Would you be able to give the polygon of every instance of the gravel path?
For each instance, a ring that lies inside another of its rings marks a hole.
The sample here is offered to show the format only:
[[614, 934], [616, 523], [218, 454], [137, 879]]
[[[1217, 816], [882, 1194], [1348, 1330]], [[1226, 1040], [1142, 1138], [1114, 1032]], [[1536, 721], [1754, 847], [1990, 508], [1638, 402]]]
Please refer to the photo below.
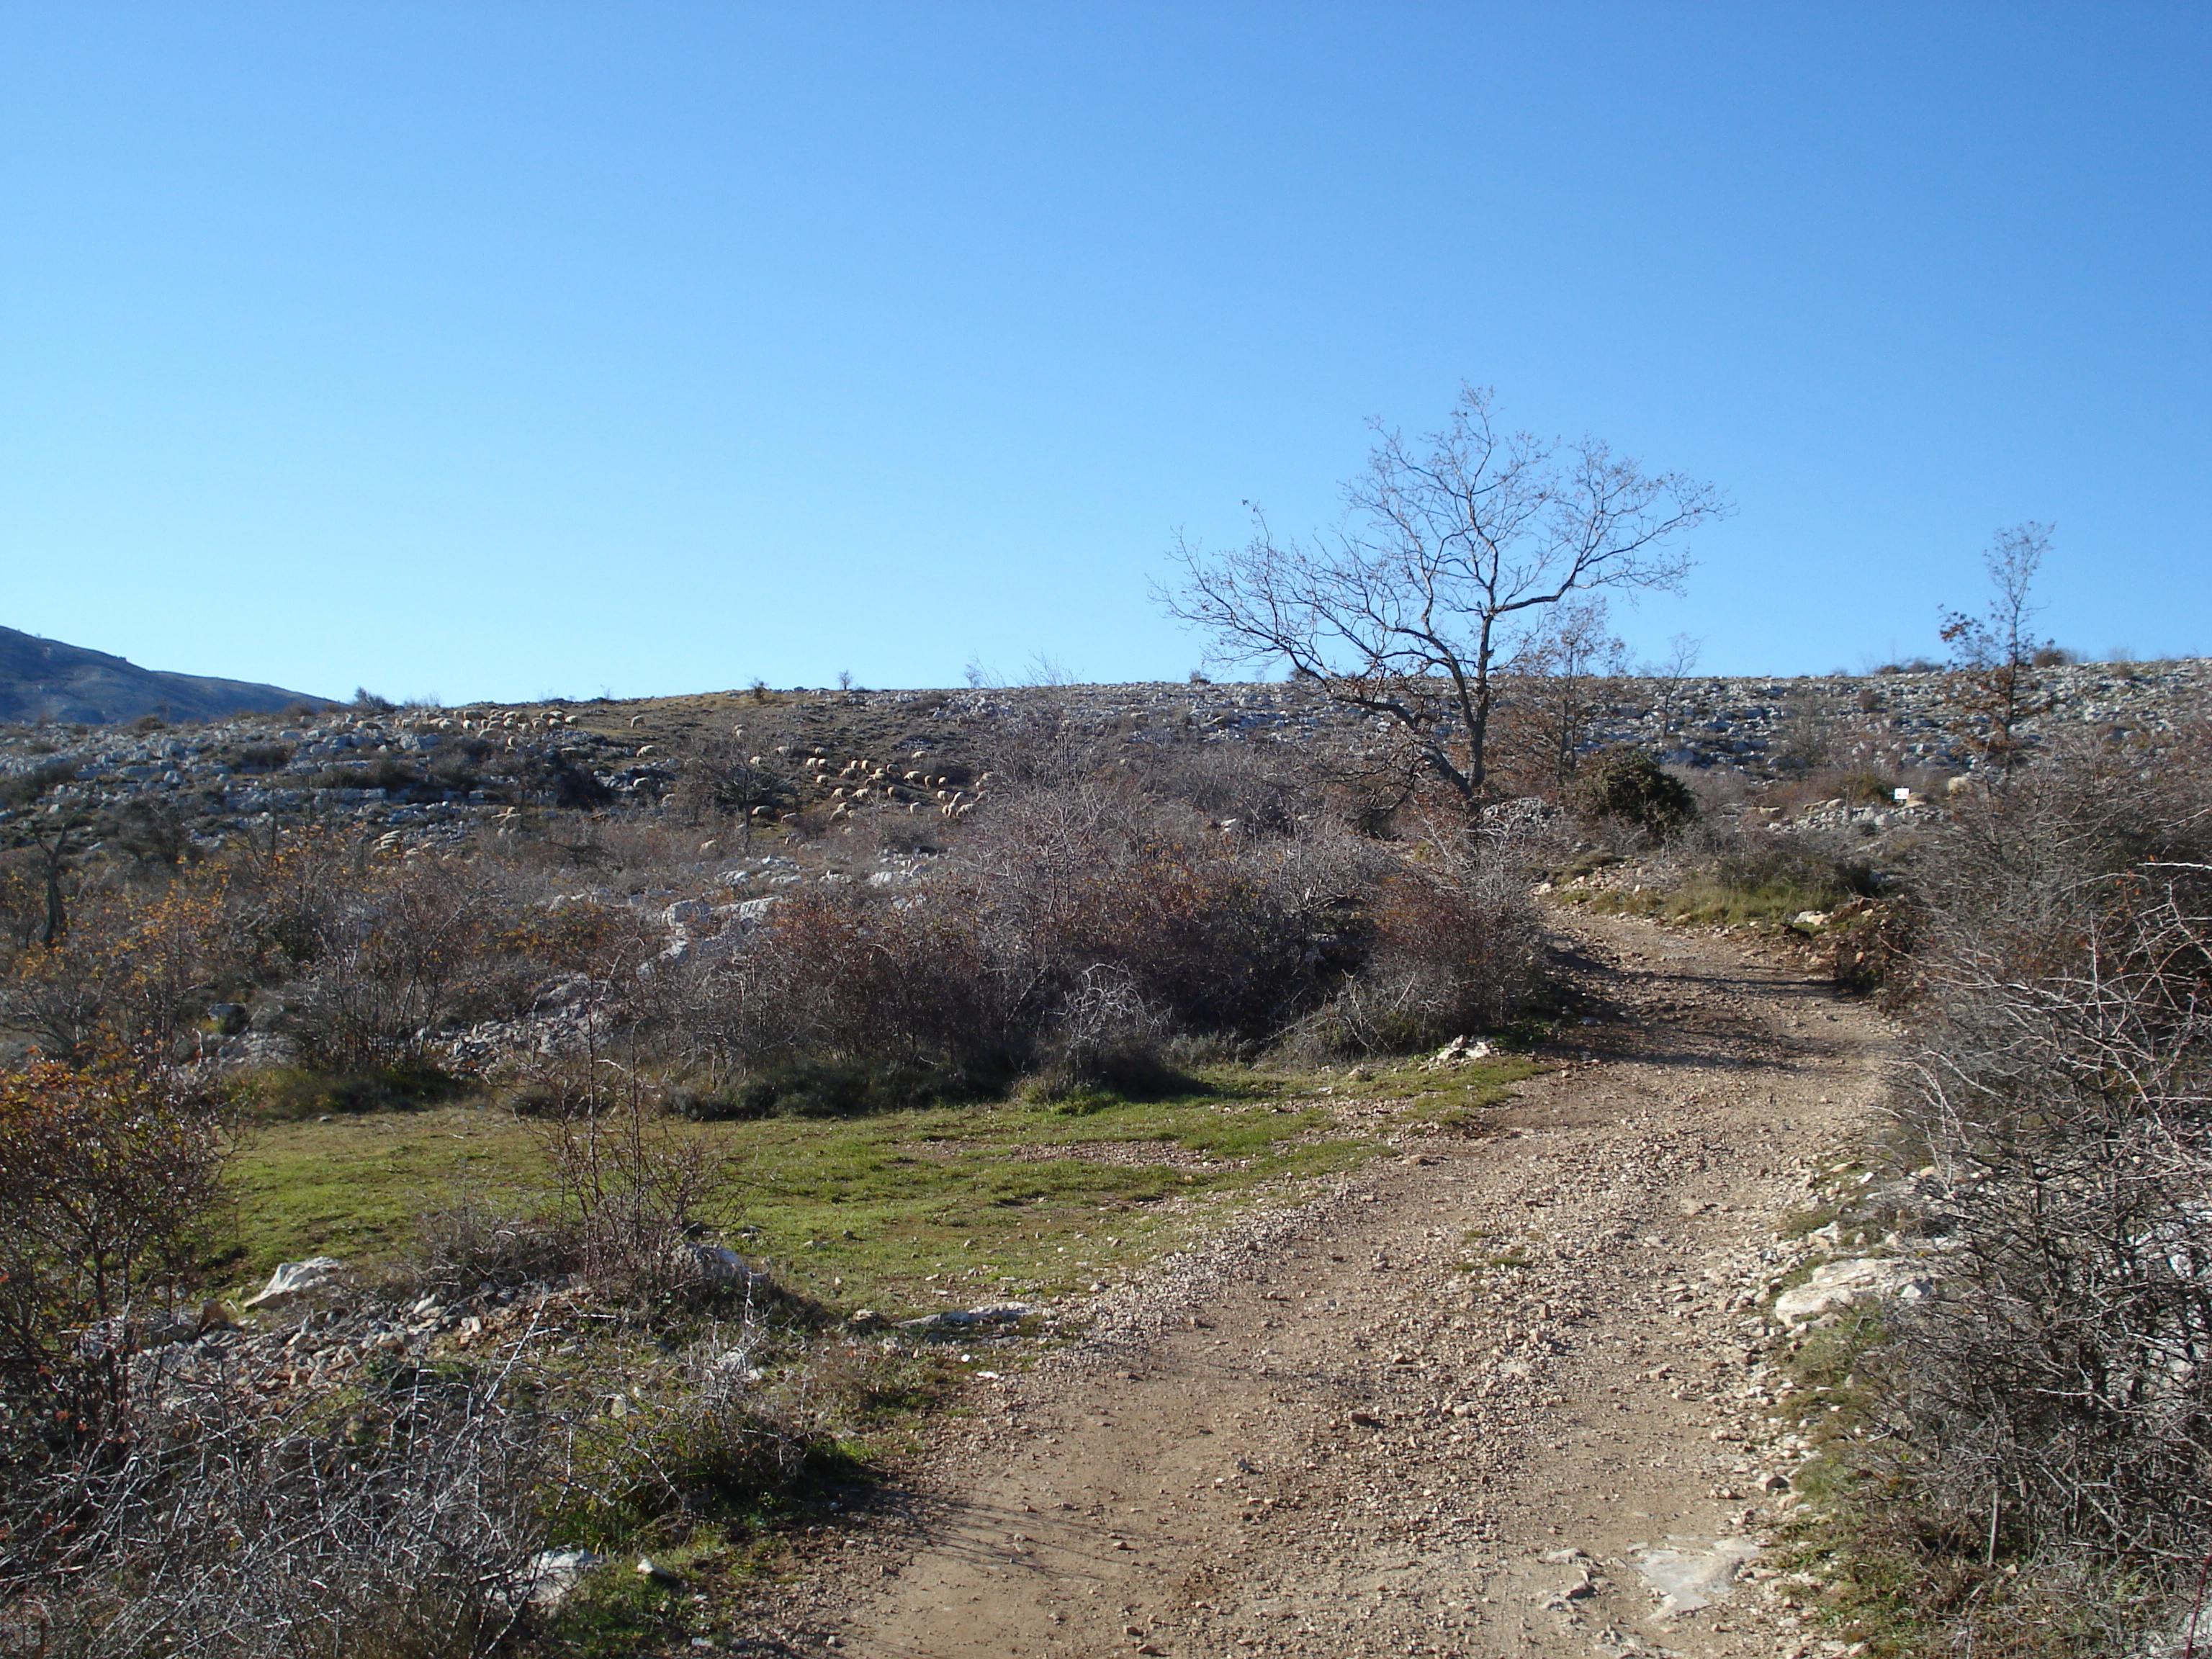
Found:
[[763, 1607], [754, 1650], [870, 1655], [1467, 1655], [1812, 1652], [1753, 1560], [1760, 1529], [1786, 1504], [1794, 1446], [1765, 1439], [1771, 1333], [1759, 1308], [1780, 1260], [1774, 1233], [1821, 1159], [1864, 1134], [1890, 1038], [1880, 1017], [1734, 939], [1623, 920], [1571, 921], [1566, 968], [1601, 1015], [1588, 1030], [1593, 1058], [1524, 1085], [1480, 1138], [1434, 1137], [1303, 1209], [1236, 1231], [1102, 1306], [1093, 1340], [1024, 1376], [976, 1383], [973, 1414], [947, 1426], [927, 1486], [901, 1515], [823, 1541], [815, 1571]]

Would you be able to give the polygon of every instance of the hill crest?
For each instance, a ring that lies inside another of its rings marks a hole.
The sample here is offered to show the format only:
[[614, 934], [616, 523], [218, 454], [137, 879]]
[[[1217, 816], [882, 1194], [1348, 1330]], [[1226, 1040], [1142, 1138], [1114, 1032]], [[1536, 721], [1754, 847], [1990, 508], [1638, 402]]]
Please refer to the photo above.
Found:
[[273, 712], [298, 702], [319, 703], [327, 701], [276, 686], [143, 668], [118, 656], [0, 626], [0, 721], [121, 724], [152, 713], [168, 720], [204, 720], [240, 712]]

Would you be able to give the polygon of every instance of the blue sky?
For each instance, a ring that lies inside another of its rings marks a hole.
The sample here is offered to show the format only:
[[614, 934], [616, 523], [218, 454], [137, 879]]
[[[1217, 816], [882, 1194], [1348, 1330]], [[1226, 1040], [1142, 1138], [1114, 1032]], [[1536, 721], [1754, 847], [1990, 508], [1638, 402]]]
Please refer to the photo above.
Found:
[[1146, 596], [1173, 535], [1240, 540], [1248, 498], [1294, 529], [1331, 522], [1376, 416], [1418, 432], [1440, 421], [1462, 380], [1495, 387], [1504, 416], [1717, 483], [1738, 511], [1697, 538], [1690, 590], [1616, 617], [1640, 653], [1687, 631], [1718, 672], [1804, 673], [1935, 649], [1938, 609], [1981, 601], [1980, 551], [2002, 524], [2055, 521], [2045, 629], [2090, 653], [2212, 652], [2207, 507], [2212, 375], [2212, 9], [2193, 5], [1271, 5], [96, 4], [0, 9], [0, 622], [165, 666], [341, 695], [640, 695], [747, 684], [948, 685], [975, 659], [1014, 678], [1040, 654], [1085, 679], [1182, 678], [1201, 653]]

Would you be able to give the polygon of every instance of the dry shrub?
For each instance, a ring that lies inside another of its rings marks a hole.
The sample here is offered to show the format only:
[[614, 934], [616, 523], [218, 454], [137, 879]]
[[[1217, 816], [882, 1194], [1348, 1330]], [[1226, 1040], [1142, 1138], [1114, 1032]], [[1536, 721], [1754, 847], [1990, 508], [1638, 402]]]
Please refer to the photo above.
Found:
[[[927, 880], [884, 890], [852, 885], [787, 901], [729, 969], [714, 975], [701, 1016], [721, 1055], [761, 1079], [751, 1109], [785, 1109], [783, 1097], [823, 1102], [838, 1093], [822, 1075], [795, 1079], [793, 1067], [843, 1066], [845, 1110], [1041, 1075], [1044, 1085], [1109, 1081], [1142, 1091], [1170, 1085], [1165, 1048], [1178, 1037], [1270, 1042], [1340, 999], [1342, 1041], [1360, 1048], [1395, 1047], [1509, 1018], [1531, 975], [1534, 939], [1513, 847], [1487, 831], [1419, 863], [1401, 849], [1287, 816], [1280, 833], [1248, 832], [1118, 769], [1102, 776], [1013, 791], [969, 826]], [[1241, 767], [1227, 786], [1265, 792], [1266, 781]], [[1186, 757], [1172, 770], [1178, 790], [1194, 793]]]
[[216, 988], [237, 975], [244, 964], [241, 943], [227, 912], [225, 885], [219, 873], [195, 879], [180, 878], [152, 893], [108, 884], [80, 893], [70, 909], [69, 930], [52, 947], [26, 946], [0, 976], [0, 1020], [36, 1035], [53, 1053], [81, 1062], [102, 1049], [143, 1044], [166, 1054], [198, 1019]]
[[210, 1100], [175, 1088], [128, 1059], [113, 1059], [88, 1072], [46, 1062], [0, 1078], [0, 1462], [24, 1478], [53, 1461], [99, 1453], [130, 1407], [131, 1358], [150, 1333], [172, 1322], [168, 1313], [219, 1182], [226, 1148]]
[[661, 1115], [636, 1078], [626, 1075], [611, 1085], [599, 1066], [579, 1073], [553, 1074], [557, 1099], [544, 1116], [529, 1121], [545, 1158], [553, 1188], [539, 1220], [538, 1231], [561, 1259], [607, 1294], [632, 1304], [656, 1302], [685, 1292], [709, 1301], [750, 1292], [749, 1279], [702, 1276], [697, 1261], [683, 1249], [688, 1238], [729, 1206], [740, 1179], [734, 1158]]
[[562, 1280], [580, 1266], [574, 1242], [553, 1225], [528, 1193], [508, 1193], [499, 1201], [478, 1188], [467, 1188], [422, 1217], [414, 1259], [403, 1281], [409, 1289], [447, 1296], [465, 1296], [486, 1285], [501, 1289]]
[[350, 1413], [307, 1395], [266, 1401], [238, 1376], [166, 1375], [159, 1364], [142, 1367], [142, 1403], [110, 1464], [90, 1479], [79, 1470], [51, 1470], [27, 1496], [71, 1517], [34, 1576], [19, 1551], [5, 1557], [0, 1583], [19, 1627], [36, 1632], [46, 1654], [85, 1656], [190, 1650], [233, 1659], [342, 1659], [358, 1655], [469, 1659], [498, 1651], [528, 1619], [532, 1562], [543, 1540], [539, 1497], [552, 1452], [540, 1413], [516, 1409], [501, 1373], [439, 1372], [403, 1363], [376, 1373]]
[[0, 851], [0, 960], [28, 948], [42, 930], [48, 916], [43, 858], [27, 848]]
[[239, 856], [234, 887], [238, 900], [235, 926], [256, 947], [257, 961], [300, 964], [312, 963], [321, 952], [324, 939], [335, 928], [364, 861], [356, 842], [326, 830], [308, 830], [267, 849], [251, 844]]
[[428, 1037], [476, 990], [485, 970], [488, 939], [498, 919], [490, 896], [466, 867], [441, 860], [425, 859], [371, 866], [354, 882], [338, 913], [326, 921], [317, 945], [310, 988], [300, 1000], [296, 1027], [307, 1059], [333, 1070], [353, 1072], [420, 1065]]
[[1171, 1092], [1188, 1083], [1166, 1059], [1173, 1031], [1161, 1010], [1147, 1000], [1134, 976], [1117, 965], [1100, 963], [1088, 969], [1040, 1034], [1030, 1054], [1031, 1087], [1038, 1097], [1060, 1097], [1085, 1088], [1104, 1088], [1131, 1097], [1156, 1097]]
[[633, 1074], [599, 1060], [532, 1070], [509, 1096], [518, 1118], [538, 1145], [545, 1172], [544, 1184], [494, 1194], [472, 1188], [426, 1218], [410, 1285], [445, 1291], [569, 1280], [629, 1310], [648, 1311], [676, 1303], [706, 1309], [769, 1295], [764, 1280], [714, 1262], [691, 1242], [733, 1208], [742, 1177], [739, 1163], [714, 1142], [685, 1128], [661, 1097]]
[[2090, 757], [2017, 774], [2009, 786], [1965, 811], [1923, 885], [1923, 1027], [1905, 1092], [1904, 1115], [1946, 1178], [1943, 1228], [1957, 1243], [1939, 1294], [1898, 1316], [1894, 1340], [1873, 1375], [1882, 1469], [1928, 1517], [1929, 1534], [1966, 1540], [1972, 1554], [2069, 1563], [2065, 1571], [2128, 1572], [2181, 1595], [2212, 1544], [2212, 817], [2203, 768], [2183, 757], [2155, 777], [2124, 774]]
[[966, 894], [948, 889], [932, 893], [930, 902], [901, 908], [873, 894], [810, 895], [780, 906], [773, 929], [720, 980], [708, 1008], [721, 1048], [752, 1068], [801, 1060], [836, 1060], [984, 1079], [1006, 1075], [1010, 1034], [1006, 989], [994, 975]]
[[259, 867], [242, 919], [264, 942], [260, 977], [281, 977], [286, 987], [284, 1025], [309, 1065], [342, 1075], [420, 1070], [441, 1028], [522, 1013], [547, 978], [635, 952], [635, 919], [622, 911], [587, 904], [546, 910], [540, 881], [508, 866], [450, 857], [373, 858], [318, 836]]
[[1516, 894], [1468, 889], [1425, 875], [1401, 875], [1383, 889], [1375, 911], [1375, 942], [1364, 969], [1335, 1000], [1354, 1046], [1370, 1052], [1424, 1048], [1460, 1034], [1494, 1030], [1511, 1021], [1534, 988], [1535, 924]]

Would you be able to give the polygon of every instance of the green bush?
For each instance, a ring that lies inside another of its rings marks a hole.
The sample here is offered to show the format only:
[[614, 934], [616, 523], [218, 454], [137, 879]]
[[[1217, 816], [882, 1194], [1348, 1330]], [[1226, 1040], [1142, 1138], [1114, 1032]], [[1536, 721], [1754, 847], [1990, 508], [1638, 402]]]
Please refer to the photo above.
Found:
[[1004, 1079], [979, 1080], [951, 1068], [834, 1060], [796, 1060], [766, 1066], [731, 1089], [671, 1089], [663, 1103], [671, 1115], [697, 1121], [757, 1120], [773, 1117], [821, 1119], [862, 1116], [964, 1099], [994, 1091]]
[[1693, 823], [1698, 816], [1697, 800], [1686, 786], [1663, 769], [1656, 757], [1644, 750], [1624, 747], [1608, 750], [1595, 759], [1578, 782], [1576, 805], [1585, 815], [1630, 824], [1662, 839]]

